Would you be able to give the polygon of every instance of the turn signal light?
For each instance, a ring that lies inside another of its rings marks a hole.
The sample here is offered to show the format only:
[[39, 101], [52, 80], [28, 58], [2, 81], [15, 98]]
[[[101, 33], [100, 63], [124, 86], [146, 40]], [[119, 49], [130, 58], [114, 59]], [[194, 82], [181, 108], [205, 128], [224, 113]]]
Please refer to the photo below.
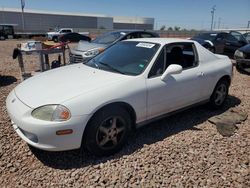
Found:
[[71, 129], [65, 129], [67, 130], [62, 130], [56, 131], [56, 135], [63, 135], [72, 134], [73, 132], [73, 130]]

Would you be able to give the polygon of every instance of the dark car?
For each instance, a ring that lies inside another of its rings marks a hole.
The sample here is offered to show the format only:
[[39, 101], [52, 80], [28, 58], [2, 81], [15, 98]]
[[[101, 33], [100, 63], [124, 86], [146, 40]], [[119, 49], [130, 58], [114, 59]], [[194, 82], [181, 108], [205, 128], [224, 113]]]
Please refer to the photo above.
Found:
[[236, 51], [234, 55], [234, 57], [236, 61], [236, 67], [238, 71], [243, 72], [249, 74], [250, 74], [250, 44], [246, 45], [242, 47], [237, 50]]
[[90, 42], [88, 41], [91, 41], [91, 38], [87, 36], [79, 34], [80, 33], [69, 33], [65, 34], [59, 37], [59, 41], [62, 42], [69, 42], [67, 41], [72, 42], [86, 41]]
[[85, 63], [92, 58], [106, 49], [118, 42], [123, 40], [137, 38], [149, 38], [158, 37], [160, 36], [156, 33], [147, 31], [139, 30], [118, 30], [120, 31], [115, 31], [109, 32], [99, 36], [95, 39], [90, 42], [80, 41], [78, 44], [78, 46], [70, 51], [70, 63]]
[[250, 32], [248, 32], [242, 35], [248, 40], [249, 43], [250, 41]]
[[211, 32], [201, 33], [194, 37], [190, 39], [198, 42], [206, 48], [215, 53], [227, 55], [231, 57], [233, 57], [234, 54], [237, 49], [248, 44], [248, 42], [242, 34], [238, 32], [234, 31], [229, 31], [231, 32]]

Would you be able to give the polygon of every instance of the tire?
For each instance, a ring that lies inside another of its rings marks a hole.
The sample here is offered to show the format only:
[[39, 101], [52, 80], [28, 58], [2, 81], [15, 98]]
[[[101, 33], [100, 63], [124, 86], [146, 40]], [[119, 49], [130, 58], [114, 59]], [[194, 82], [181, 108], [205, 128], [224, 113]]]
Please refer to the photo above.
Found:
[[55, 42], [58, 42], [58, 37], [53, 37], [53, 39], [51, 39]]
[[210, 105], [213, 109], [217, 109], [223, 106], [224, 103], [228, 95], [229, 87], [229, 82], [225, 79], [220, 80], [218, 83], [217, 83], [213, 92], [210, 98]]
[[108, 107], [101, 110], [96, 113], [91, 119], [86, 128], [84, 133], [82, 147], [86, 148], [89, 152], [97, 156], [105, 156], [113, 154], [122, 148], [126, 141], [131, 128], [131, 119], [128, 112], [124, 109], [118, 106], [116, 107]]

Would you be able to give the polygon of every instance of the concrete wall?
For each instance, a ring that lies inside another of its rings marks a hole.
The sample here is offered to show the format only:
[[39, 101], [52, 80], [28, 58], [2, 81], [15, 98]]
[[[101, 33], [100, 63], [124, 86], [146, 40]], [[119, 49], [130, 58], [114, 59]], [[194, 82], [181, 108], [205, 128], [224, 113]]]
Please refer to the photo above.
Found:
[[113, 18], [99, 17], [97, 19], [97, 27], [95, 28], [100, 29], [113, 29]]

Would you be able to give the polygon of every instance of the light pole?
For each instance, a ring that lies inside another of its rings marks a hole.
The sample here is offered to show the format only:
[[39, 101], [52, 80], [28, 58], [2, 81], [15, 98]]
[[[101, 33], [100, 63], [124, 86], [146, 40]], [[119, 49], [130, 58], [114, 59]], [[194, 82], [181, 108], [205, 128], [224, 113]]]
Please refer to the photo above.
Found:
[[215, 9], [216, 5], [215, 4], [212, 8], [211, 13], [212, 17], [211, 26], [211, 32], [213, 29], [214, 15], [216, 8]]
[[23, 32], [25, 29], [25, 25], [24, 14], [25, 0], [21, 0], [22, 16], [22, 26]]

